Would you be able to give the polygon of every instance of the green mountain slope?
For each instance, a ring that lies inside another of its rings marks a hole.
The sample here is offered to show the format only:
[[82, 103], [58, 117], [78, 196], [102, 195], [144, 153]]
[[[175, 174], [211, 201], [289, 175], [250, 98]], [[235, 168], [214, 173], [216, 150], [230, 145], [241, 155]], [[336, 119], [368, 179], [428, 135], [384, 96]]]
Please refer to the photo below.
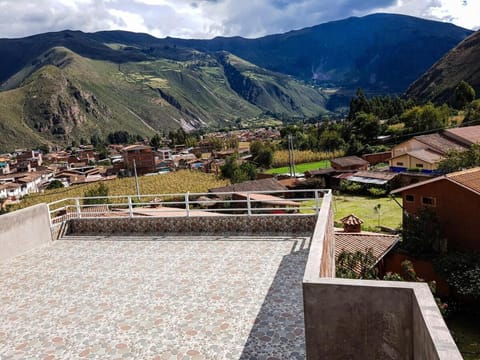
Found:
[[[92, 134], [104, 136], [115, 130], [125, 130], [131, 133], [147, 136], [159, 131], [166, 131], [180, 127], [189, 130], [206, 126], [215, 127], [225, 126], [240, 118], [253, 121], [263, 114], [284, 114], [301, 117], [317, 115], [324, 111], [325, 98], [322, 93], [287, 76], [264, 70], [235, 57], [233, 62], [229, 54], [207, 54], [192, 50], [171, 51], [179, 60], [156, 58], [152, 60], [118, 63], [83, 57], [63, 47], [56, 47], [42, 54], [3, 83], [0, 93], [0, 126], [3, 134], [10, 134], [0, 138], [0, 149], [8, 150], [21, 145], [15, 138], [22, 137], [21, 146], [35, 146], [41, 143], [69, 144], [72, 140], [89, 139]], [[247, 92], [256, 93], [255, 98], [235, 89], [236, 84], [232, 72], [244, 79], [249, 79], [244, 86]], [[109, 44], [111, 48], [124, 49], [121, 45]]]
[[477, 93], [480, 93], [480, 31], [477, 31], [462, 42], [448, 53], [428, 70], [425, 74], [412, 84], [407, 91], [408, 96], [417, 98], [424, 101], [430, 100], [437, 103], [448, 102], [452, 95], [454, 90], [460, 81], [464, 80], [474, 87]]

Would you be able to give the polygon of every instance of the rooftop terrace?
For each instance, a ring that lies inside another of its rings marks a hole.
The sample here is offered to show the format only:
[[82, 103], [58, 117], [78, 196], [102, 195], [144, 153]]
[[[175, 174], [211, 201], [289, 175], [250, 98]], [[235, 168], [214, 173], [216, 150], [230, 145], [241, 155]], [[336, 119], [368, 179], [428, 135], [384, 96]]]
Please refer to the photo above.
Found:
[[344, 359], [457, 359], [461, 358], [426, 284], [335, 279], [333, 216], [330, 192], [315, 193], [313, 198], [292, 201], [322, 203], [321, 209], [314, 207], [311, 214], [302, 214], [288, 207], [281, 209], [270, 203], [263, 206], [253, 203], [247, 193], [245, 207], [222, 207], [227, 213], [204, 217], [199, 209], [191, 208], [190, 195], [185, 195], [184, 213], [149, 216], [137, 212], [131, 198], [116, 212], [110, 205], [99, 207], [101, 214], [84, 210], [81, 199], [74, 199], [68, 205], [71, 209], [39, 205], [0, 217], [0, 359], [128, 358], [133, 359]]
[[258, 236], [145, 236], [141, 237], [101, 236], [92, 237], [68, 236], [47, 247], [40, 248], [0, 265], [0, 283], [2, 287], [0, 310], [3, 320], [0, 324], [0, 359], [55, 358], [122, 357], [142, 359], [305, 359], [302, 293], [301, 283], [308, 253], [309, 239], [304, 237]]

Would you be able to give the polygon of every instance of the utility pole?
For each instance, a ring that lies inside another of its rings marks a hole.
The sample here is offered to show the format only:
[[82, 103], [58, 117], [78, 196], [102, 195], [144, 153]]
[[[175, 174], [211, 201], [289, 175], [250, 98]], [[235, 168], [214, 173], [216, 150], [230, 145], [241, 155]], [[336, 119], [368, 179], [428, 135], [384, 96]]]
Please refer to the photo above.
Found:
[[135, 180], [136, 190], [137, 200], [141, 201], [140, 200], [140, 191], [138, 178], [137, 174], [136, 163], [135, 159], [133, 159], [134, 171]]
[[292, 135], [288, 135], [288, 144], [289, 156], [289, 160], [290, 176], [293, 177], [295, 176], [294, 154], [293, 137]]

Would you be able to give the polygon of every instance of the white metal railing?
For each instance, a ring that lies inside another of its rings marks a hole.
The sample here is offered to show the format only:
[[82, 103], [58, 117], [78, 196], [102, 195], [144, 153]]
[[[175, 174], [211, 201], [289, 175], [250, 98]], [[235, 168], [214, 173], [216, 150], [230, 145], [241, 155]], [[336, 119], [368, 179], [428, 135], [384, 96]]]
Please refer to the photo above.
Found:
[[180, 217], [222, 215], [249, 216], [273, 216], [311, 214], [319, 214], [323, 196], [332, 192], [328, 189], [304, 189], [300, 190], [259, 191], [237, 192], [207, 193], [189, 193], [111, 196], [105, 197], [83, 197], [67, 198], [57, 201], [48, 204], [51, 227], [70, 219], [87, 218], [114, 217], [141, 217], [145, 216], [156, 217], [175, 216]]

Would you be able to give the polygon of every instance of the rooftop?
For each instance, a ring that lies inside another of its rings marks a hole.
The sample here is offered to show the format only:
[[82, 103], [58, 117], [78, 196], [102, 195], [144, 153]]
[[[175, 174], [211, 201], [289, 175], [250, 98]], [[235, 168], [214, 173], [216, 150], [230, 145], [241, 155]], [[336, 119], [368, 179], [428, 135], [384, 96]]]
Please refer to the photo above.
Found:
[[0, 265], [0, 284], [2, 291], [0, 333], [0, 354], [2, 358], [45, 358], [50, 355], [63, 359], [74, 358], [199, 359], [249, 359], [256, 358], [305, 359], [302, 280], [308, 253], [309, 238], [278, 236], [259, 237], [229, 236], [146, 236], [99, 236], [93, 237], [69, 236], [55, 242], [52, 246], [38, 249]]
[[414, 138], [430, 147], [433, 150], [441, 152], [442, 154], [446, 154], [448, 151], [455, 150], [461, 151], [465, 150], [465, 146], [458, 142], [437, 133], [433, 133], [435, 134], [421, 135], [415, 136]]

